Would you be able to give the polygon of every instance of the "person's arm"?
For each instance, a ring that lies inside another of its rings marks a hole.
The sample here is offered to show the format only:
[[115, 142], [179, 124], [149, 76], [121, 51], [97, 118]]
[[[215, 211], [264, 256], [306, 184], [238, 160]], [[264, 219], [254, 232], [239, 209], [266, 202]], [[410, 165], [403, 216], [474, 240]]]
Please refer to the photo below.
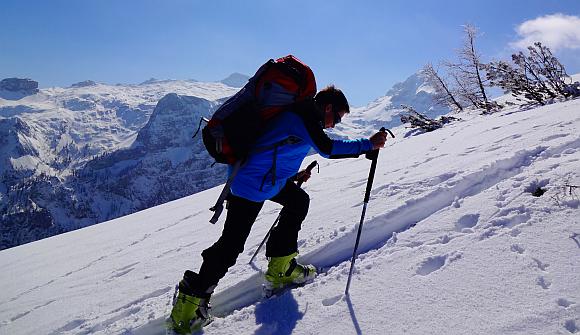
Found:
[[362, 154], [373, 149], [373, 145], [369, 139], [345, 140], [331, 140], [319, 125], [311, 120], [300, 118], [301, 122], [297, 122], [293, 127], [296, 136], [302, 139], [312, 146], [318, 153], [324, 157], [332, 159], [357, 157]]

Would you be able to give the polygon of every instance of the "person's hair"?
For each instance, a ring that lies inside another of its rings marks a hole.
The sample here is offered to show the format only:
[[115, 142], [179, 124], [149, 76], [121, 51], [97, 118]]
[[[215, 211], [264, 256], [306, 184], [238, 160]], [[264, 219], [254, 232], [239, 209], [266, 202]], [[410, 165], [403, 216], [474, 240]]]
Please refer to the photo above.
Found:
[[319, 91], [314, 98], [317, 106], [322, 111], [327, 104], [332, 104], [334, 110], [337, 111], [344, 109], [348, 113], [350, 112], [348, 103], [347, 99], [341, 90], [337, 88], [333, 85], [330, 85]]

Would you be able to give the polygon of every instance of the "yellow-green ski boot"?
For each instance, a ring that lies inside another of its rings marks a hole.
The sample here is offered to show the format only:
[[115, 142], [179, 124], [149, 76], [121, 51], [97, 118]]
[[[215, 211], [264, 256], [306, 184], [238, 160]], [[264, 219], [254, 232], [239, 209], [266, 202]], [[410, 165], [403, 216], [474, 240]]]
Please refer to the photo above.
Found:
[[265, 275], [265, 282], [263, 292], [264, 297], [269, 297], [273, 295], [287, 287], [297, 287], [312, 281], [316, 277], [317, 273], [316, 267], [312, 265], [307, 265], [299, 264], [296, 260], [297, 252], [290, 255], [281, 257], [271, 257], [268, 265], [268, 269]]
[[213, 320], [209, 312], [210, 308], [209, 301], [209, 295], [206, 297], [200, 297], [193, 295], [189, 289], [186, 281], [182, 280], [176, 290], [173, 301], [173, 307], [170, 316], [166, 322], [167, 334], [190, 334], [199, 331]]

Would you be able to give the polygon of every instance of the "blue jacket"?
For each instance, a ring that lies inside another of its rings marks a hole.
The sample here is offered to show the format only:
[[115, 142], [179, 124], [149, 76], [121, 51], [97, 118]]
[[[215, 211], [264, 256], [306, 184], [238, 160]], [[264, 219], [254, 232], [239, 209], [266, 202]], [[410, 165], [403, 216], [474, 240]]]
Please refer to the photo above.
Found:
[[[231, 194], [256, 202], [261, 202], [271, 198], [280, 192], [288, 179], [296, 175], [304, 159], [313, 147], [322, 157], [331, 158], [355, 157], [365, 152], [372, 150], [372, 144], [368, 139], [350, 140], [331, 140], [324, 132], [316, 120], [305, 117], [292, 112], [283, 112], [270, 122], [255, 144], [256, 152], [250, 155], [245, 163], [240, 169], [231, 186]], [[289, 138], [292, 143], [283, 144], [274, 148], [277, 144]], [[230, 166], [230, 174], [233, 167]]]

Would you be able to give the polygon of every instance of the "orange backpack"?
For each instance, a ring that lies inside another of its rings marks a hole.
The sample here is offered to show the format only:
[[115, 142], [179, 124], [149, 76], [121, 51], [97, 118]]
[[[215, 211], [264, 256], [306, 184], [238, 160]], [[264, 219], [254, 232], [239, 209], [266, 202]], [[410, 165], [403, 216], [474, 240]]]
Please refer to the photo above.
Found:
[[314, 74], [310, 68], [294, 56], [290, 55], [275, 60], [271, 59], [259, 68], [256, 73], [243, 88], [217, 109], [202, 131], [204, 144], [208, 152], [217, 162], [232, 165], [246, 157], [269, 120], [295, 103], [313, 98], [316, 93], [316, 84]]

